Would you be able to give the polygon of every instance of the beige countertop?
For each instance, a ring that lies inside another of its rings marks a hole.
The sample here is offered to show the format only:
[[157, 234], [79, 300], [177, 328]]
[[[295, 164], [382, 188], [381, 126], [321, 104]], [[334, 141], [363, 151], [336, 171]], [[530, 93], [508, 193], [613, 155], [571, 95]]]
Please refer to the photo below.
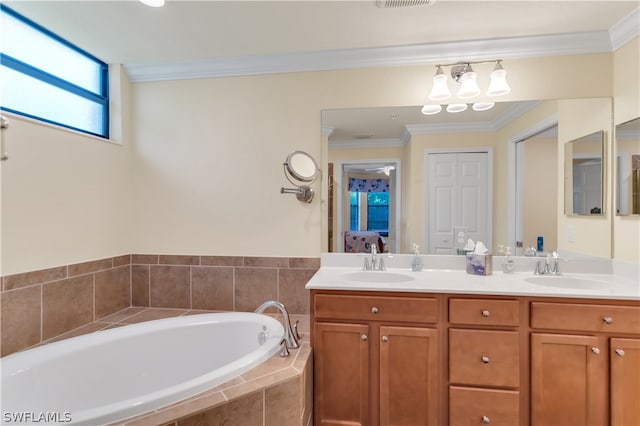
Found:
[[413, 292], [527, 296], [640, 300], [640, 283], [633, 277], [614, 275], [604, 261], [600, 266], [595, 260], [576, 259], [570, 266], [571, 260], [562, 260], [560, 275], [533, 275], [534, 263], [539, 259], [516, 258], [516, 272], [505, 274], [502, 270], [502, 257], [493, 257], [493, 274], [485, 276], [474, 275], [466, 273], [464, 256], [422, 256], [425, 266], [421, 272], [412, 272], [410, 266], [413, 256], [405, 255], [386, 256], [385, 261], [387, 267], [385, 271], [363, 271], [361, 266], [365, 255], [328, 254], [321, 257], [321, 267], [308, 283], [305, 288], [317, 290], [343, 290]]

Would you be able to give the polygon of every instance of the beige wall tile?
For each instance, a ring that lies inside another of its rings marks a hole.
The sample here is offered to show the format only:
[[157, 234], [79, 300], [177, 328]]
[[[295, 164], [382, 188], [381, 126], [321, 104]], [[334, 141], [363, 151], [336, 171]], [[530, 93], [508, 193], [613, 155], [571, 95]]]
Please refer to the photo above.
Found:
[[109, 269], [113, 267], [113, 258], [106, 258], [108, 259], [103, 259], [80, 263], [68, 266], [68, 273], [69, 277], [90, 273], [96, 272], [102, 270]]
[[149, 306], [150, 275], [150, 265], [132, 265], [131, 282], [131, 290], [132, 294], [131, 296], [132, 306]]
[[192, 267], [191, 273], [192, 297], [192, 309], [221, 310], [233, 311], [233, 267]]
[[95, 273], [95, 318], [99, 319], [131, 306], [131, 266], [123, 266]]
[[294, 314], [305, 314], [310, 312], [309, 307], [309, 300], [310, 298], [309, 291], [304, 288], [307, 283], [316, 272], [310, 269], [279, 269], [279, 292], [280, 302], [286, 305], [288, 312]]
[[31, 286], [26, 288], [0, 293], [1, 305], [1, 357], [36, 344], [41, 341], [41, 296], [42, 286]]
[[235, 268], [235, 300], [234, 311], [253, 311], [262, 304], [265, 300], [276, 300], [278, 295], [277, 292], [277, 280], [278, 270], [267, 268]]
[[263, 392], [261, 391], [250, 394], [221, 406], [214, 408], [179, 421], [178, 426], [263, 426]]
[[191, 308], [190, 291], [190, 268], [187, 266], [174, 266], [152, 265], [150, 268], [150, 306], [154, 307]]
[[65, 266], [58, 267], [12, 275], [3, 277], [3, 289], [8, 290], [47, 282], [56, 281], [67, 277], [67, 267]]
[[265, 392], [265, 426], [300, 425], [301, 423], [302, 412], [300, 404], [301, 400], [300, 377], [293, 379], [266, 389]]
[[43, 339], [48, 339], [86, 324], [94, 320], [93, 303], [93, 275], [83, 275], [81, 276], [67, 279], [43, 285]]

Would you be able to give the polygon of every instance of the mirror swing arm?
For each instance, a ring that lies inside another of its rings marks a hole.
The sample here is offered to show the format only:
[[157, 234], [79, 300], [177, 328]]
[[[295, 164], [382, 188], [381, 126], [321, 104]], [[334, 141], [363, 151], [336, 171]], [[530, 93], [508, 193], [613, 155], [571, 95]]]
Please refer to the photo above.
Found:
[[294, 151], [287, 156], [286, 160], [283, 164], [283, 171], [286, 178], [296, 188], [289, 188], [281, 187], [280, 194], [295, 194], [297, 199], [302, 202], [311, 203], [316, 192], [309, 186], [316, 180], [320, 173], [317, 163], [311, 155], [303, 151]]

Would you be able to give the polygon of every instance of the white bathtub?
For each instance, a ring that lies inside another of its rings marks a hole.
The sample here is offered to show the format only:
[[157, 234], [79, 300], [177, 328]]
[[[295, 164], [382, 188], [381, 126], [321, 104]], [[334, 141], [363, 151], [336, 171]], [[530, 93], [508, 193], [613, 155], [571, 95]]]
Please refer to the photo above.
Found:
[[222, 383], [258, 365], [278, 352], [284, 329], [278, 321], [268, 316], [251, 313], [212, 313], [151, 321], [98, 332], [53, 343], [0, 358], [2, 379], [1, 396], [2, 424], [53, 424], [94, 425], [110, 423], [164, 406], [193, 395]]

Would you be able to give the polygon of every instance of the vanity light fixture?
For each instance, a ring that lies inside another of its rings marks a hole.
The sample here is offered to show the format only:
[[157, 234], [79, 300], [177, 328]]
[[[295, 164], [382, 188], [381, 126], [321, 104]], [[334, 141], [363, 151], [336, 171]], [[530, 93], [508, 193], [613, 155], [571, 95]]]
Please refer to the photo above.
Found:
[[[448, 78], [446, 73], [443, 71], [443, 67], [451, 67], [450, 74], [453, 80], [461, 84], [457, 94], [458, 99], [468, 99], [479, 95], [482, 92], [477, 83], [477, 75], [471, 66], [472, 64], [495, 63], [494, 69], [491, 73], [491, 80], [485, 95], [492, 97], [508, 94], [511, 90], [506, 80], [506, 72], [502, 65], [502, 60], [492, 60], [468, 62], [461, 62], [436, 65], [436, 72], [433, 78], [433, 85], [428, 97], [431, 101], [442, 101], [448, 99], [451, 95], [447, 82]], [[432, 115], [441, 112], [443, 105], [433, 104], [425, 104], [422, 109], [422, 113], [426, 115]], [[494, 102], [477, 102], [472, 105], [473, 111], [482, 111], [490, 109], [494, 106]], [[467, 109], [467, 105], [460, 103], [451, 103], [446, 108], [447, 112], [455, 113], [463, 111]]]
[[462, 99], [472, 98], [479, 95], [481, 91], [477, 83], [477, 75], [471, 66], [472, 64], [495, 63], [495, 67], [491, 74], [491, 81], [487, 92], [487, 96], [498, 96], [506, 94], [511, 90], [506, 81], [506, 72], [502, 65], [502, 60], [494, 60], [467, 62], [460, 62], [449, 64], [444, 64], [436, 65], [436, 72], [433, 78], [433, 84], [432, 89], [429, 95], [429, 99], [438, 101], [447, 99], [451, 94], [447, 85], [447, 77], [443, 70], [443, 67], [451, 67], [450, 73], [453, 80], [462, 84], [456, 96]]

